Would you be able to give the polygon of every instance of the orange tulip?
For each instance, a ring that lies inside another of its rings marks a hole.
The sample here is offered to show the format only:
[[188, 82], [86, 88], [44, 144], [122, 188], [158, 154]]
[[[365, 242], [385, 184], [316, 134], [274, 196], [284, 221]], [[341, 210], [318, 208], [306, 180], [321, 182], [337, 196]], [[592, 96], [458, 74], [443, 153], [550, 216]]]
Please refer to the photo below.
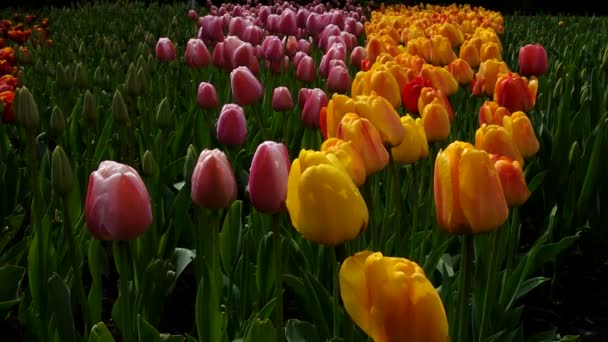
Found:
[[369, 176], [383, 169], [388, 163], [389, 159], [389, 155], [382, 142], [379, 132], [369, 120], [361, 117], [354, 113], [347, 113], [340, 122], [337, 129], [337, 138], [347, 141], [352, 141], [355, 148], [360, 152], [364, 162], [367, 176]]
[[472, 93], [475, 95], [484, 95], [491, 97], [494, 95], [495, 86], [498, 78], [501, 74], [505, 74], [509, 72], [509, 68], [504, 61], [500, 61], [496, 59], [490, 59], [481, 63], [472, 85]]
[[526, 183], [525, 177], [524, 177], [521, 164], [505, 156], [492, 155], [492, 159], [499, 176], [506, 200], [509, 207], [518, 207], [524, 204], [530, 196], [531, 194]]
[[512, 138], [512, 135], [506, 129], [501, 126], [495, 125], [489, 125], [484, 124], [476, 131], [475, 138], [475, 147], [486, 151], [491, 154], [496, 154], [500, 156], [506, 156], [518, 162], [523, 165], [523, 158]]
[[[370, 83], [370, 92], [375, 91], [377, 95], [381, 96], [388, 100], [394, 108], [398, 108], [401, 104], [401, 98], [400, 89], [399, 85], [391, 73], [387, 71], [383, 70], [379, 70], [374, 72], [371, 76]], [[361, 94], [364, 95], [370, 95], [368, 94]]]
[[531, 122], [524, 112], [518, 111], [509, 116], [503, 117], [503, 127], [512, 134], [513, 140], [524, 159], [534, 155], [538, 152], [540, 145]]
[[449, 63], [445, 68], [454, 78], [459, 84], [464, 85], [470, 83], [474, 77], [474, 73], [470, 65], [464, 59], [458, 58]]
[[374, 94], [367, 96], [359, 96], [355, 98], [355, 111], [360, 117], [368, 119], [378, 131], [384, 144], [390, 146], [396, 146], [400, 144], [404, 137], [405, 131], [399, 120], [399, 115], [395, 109], [388, 100], [383, 97]]
[[455, 59], [456, 59], [456, 55], [452, 49], [451, 43], [449, 39], [443, 36], [439, 35], [435, 35], [431, 37], [432, 51], [430, 63], [437, 66], [444, 66], [448, 64]]
[[483, 43], [481, 39], [475, 37], [463, 42], [459, 53], [459, 57], [464, 60], [473, 68], [477, 68], [480, 64], [481, 60], [480, 59], [480, 54], [481, 46]]
[[450, 104], [449, 100], [444, 92], [431, 87], [423, 87], [418, 98], [418, 107], [419, 113], [423, 113], [424, 107], [428, 104], [432, 102], [436, 99], [444, 106], [448, 114], [451, 123], [454, 119], [454, 113]]
[[344, 167], [344, 168], [351, 177], [357, 186], [361, 186], [365, 183], [366, 177], [366, 171], [363, 159], [359, 151], [354, 146], [352, 141], [346, 141], [333, 137], [335, 138], [330, 138], [324, 141], [321, 147], [321, 151], [327, 155], [337, 158]]
[[394, 160], [399, 163], [406, 164], [411, 164], [428, 156], [428, 144], [424, 126], [421, 118], [413, 119], [409, 114], [400, 118], [400, 121], [405, 130], [405, 135], [403, 140], [400, 145], [392, 148], [391, 152]]
[[527, 112], [534, 106], [536, 99], [538, 84], [537, 78], [533, 76], [529, 82], [527, 78], [522, 77], [515, 73], [510, 72], [502, 75], [497, 79], [494, 94], [494, 101], [512, 112], [520, 111]]
[[493, 42], [484, 42], [481, 47], [480, 52], [480, 61], [482, 62], [491, 59], [502, 60], [502, 56], [500, 48], [498, 44]]
[[422, 121], [427, 138], [430, 142], [443, 140], [448, 138], [451, 126], [448, 112], [443, 104], [438, 99], [434, 99], [433, 101], [425, 106], [422, 112]]
[[458, 90], [458, 82], [451, 73], [444, 68], [440, 67], [433, 66], [429, 64], [425, 64], [422, 69], [421, 74], [422, 77], [431, 81], [433, 88], [441, 90], [445, 95], [449, 96], [455, 94]]
[[511, 115], [508, 109], [504, 107], [499, 106], [496, 102], [492, 101], [485, 101], [483, 105], [480, 107], [479, 116], [479, 127], [483, 124], [491, 125], [491, 124], [503, 126], [503, 117]]
[[441, 228], [451, 233], [481, 233], [490, 231], [502, 225], [508, 219], [508, 207], [498, 173], [493, 164], [490, 156], [487, 152], [477, 149], [471, 144], [460, 141], [454, 141], [446, 149], [439, 152], [435, 160], [434, 183], [434, 196], [437, 220]]

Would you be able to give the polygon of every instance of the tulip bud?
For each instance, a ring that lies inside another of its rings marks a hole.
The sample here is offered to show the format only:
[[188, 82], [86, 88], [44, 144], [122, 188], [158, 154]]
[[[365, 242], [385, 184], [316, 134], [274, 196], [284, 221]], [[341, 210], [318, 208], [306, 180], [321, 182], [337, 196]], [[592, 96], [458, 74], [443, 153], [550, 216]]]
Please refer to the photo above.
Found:
[[507, 73], [499, 76], [496, 82], [494, 94], [494, 101], [501, 106], [506, 108], [512, 112], [520, 111], [527, 112], [533, 107], [536, 101], [536, 97], [538, 85], [537, 79], [533, 76], [530, 81], [526, 78], [513, 73]]
[[399, 163], [406, 164], [412, 164], [419, 160], [426, 158], [428, 155], [428, 144], [424, 126], [421, 117], [414, 120], [411, 116], [407, 115], [400, 118], [400, 121], [405, 130], [404, 138], [398, 146], [392, 148], [391, 152], [394, 160]]
[[225, 154], [221, 151], [217, 149], [211, 150], [205, 149], [200, 154], [196, 165], [193, 172], [191, 181], [192, 187], [191, 197], [193, 202], [200, 207], [214, 209], [226, 208], [236, 199], [237, 193], [237, 186], [235, 177], [231, 166]]
[[142, 166], [143, 174], [147, 177], [152, 177], [155, 175], [156, 171], [156, 165], [153, 157], [151, 152], [148, 150], [146, 150], [142, 158]]
[[247, 67], [240, 66], [236, 68], [230, 73], [231, 89], [234, 102], [242, 106], [251, 105], [257, 102], [263, 95], [263, 88], [260, 82]]
[[290, 90], [286, 87], [282, 86], [274, 89], [272, 97], [272, 106], [273, 110], [280, 112], [284, 112], [289, 110], [294, 107], [294, 102], [291, 95]]
[[129, 95], [133, 97], [137, 97], [143, 95], [142, 83], [137, 74], [134, 63], [131, 63], [128, 69], [126, 81], [126, 90]]
[[71, 191], [73, 183], [73, 175], [71, 166], [68, 158], [64, 150], [60, 146], [56, 146], [54, 150], [52, 155], [51, 174], [51, 183], [54, 191], [62, 196], [66, 195]]
[[145, 71], [143, 67], [139, 67], [137, 71], [137, 75], [136, 79], [137, 79], [140, 86], [139, 88], [140, 94], [140, 96], [144, 94], [146, 92], [148, 81], [147, 82], [147, 77]]
[[503, 117], [503, 126], [512, 136], [512, 138], [523, 158], [530, 158], [538, 152], [540, 146], [530, 119], [523, 112], [519, 111], [514, 113], [509, 117], [507, 116]]
[[265, 213], [276, 213], [285, 209], [285, 202], [287, 195], [287, 181], [291, 164], [286, 146], [284, 144], [271, 141], [265, 141], [258, 146], [254, 154], [250, 169], [250, 174], [247, 189], [252, 205], [259, 211]]
[[247, 124], [243, 108], [235, 104], [225, 104], [222, 108], [217, 122], [216, 135], [218, 142], [224, 145], [231, 146], [239, 146], [245, 143], [247, 135]]
[[49, 134], [53, 137], [57, 138], [62, 134], [65, 129], [65, 118], [63, 113], [61, 109], [57, 106], [55, 106], [51, 114], [50, 121], [49, 130]]
[[489, 125], [484, 124], [476, 131], [475, 138], [475, 147], [486, 151], [491, 154], [496, 154], [500, 156], [506, 156], [513, 160], [517, 160], [520, 165], [523, 165], [523, 158], [512, 138], [512, 135], [503, 127], [496, 125]]
[[186, 184], [190, 184], [193, 171], [197, 162], [198, 154], [194, 145], [190, 144], [187, 149], [184, 165], [183, 170], [183, 174]]
[[129, 120], [129, 115], [128, 110], [121, 93], [119, 90], [116, 90], [113, 97], [112, 104], [112, 111], [114, 119], [119, 125], [125, 125]]
[[308, 83], [312, 83], [316, 78], [316, 68], [315, 63], [312, 57], [308, 56], [304, 56], [298, 64], [296, 71], [296, 79], [303, 82]]
[[518, 57], [519, 69], [520, 73], [525, 76], [539, 76], [543, 74], [547, 71], [548, 67], [548, 58], [547, 53], [544, 47], [537, 43], [535, 44], [528, 44], [520, 48]]
[[428, 80], [418, 76], [408, 82], [403, 88], [402, 93], [402, 97], [404, 106], [407, 111], [413, 114], [419, 114], [419, 110], [418, 103], [422, 88], [427, 87], [431, 87], [431, 82]]
[[87, 74], [84, 66], [80, 61], [76, 66], [74, 73], [74, 84], [80, 88], [86, 88], [88, 82], [87, 78]]
[[213, 84], [206, 82], [201, 82], [198, 87], [197, 94], [197, 104], [201, 107], [205, 109], [215, 109], [218, 105], [218, 98], [216, 90]]
[[39, 128], [40, 120], [38, 108], [33, 96], [30, 92], [27, 87], [24, 86], [20, 88], [19, 94], [15, 98], [17, 113], [17, 117], [22, 125], [28, 129], [33, 130]]
[[336, 66], [330, 70], [327, 80], [327, 88], [329, 92], [346, 93], [351, 87], [351, 81], [350, 76], [348, 71], [345, 67], [341, 66]]
[[171, 127], [173, 119], [168, 99], [166, 97], [161, 100], [158, 106], [156, 116], [156, 122], [160, 129], [167, 129]]
[[84, 96], [83, 107], [82, 112], [83, 116], [87, 122], [94, 122], [97, 120], [98, 116], [98, 112], [96, 102], [94, 97], [91, 92], [87, 89]]
[[105, 83], [105, 79], [102, 72], [101, 67], [97, 67], [95, 70], [93, 78], [93, 82], [96, 86], [100, 87], [104, 85]]
[[356, 149], [351, 141], [346, 141], [333, 137], [324, 141], [321, 147], [321, 151], [330, 157], [333, 156], [338, 159], [352, 179], [357, 187], [361, 186], [365, 183], [366, 177], [366, 171], [364, 162], [360, 152]]
[[136, 170], [129, 166], [112, 161], [103, 161], [97, 170], [90, 174], [86, 199], [86, 219], [87, 227], [93, 236], [102, 240], [131, 240], [135, 239], [146, 231], [152, 223], [152, 212], [149, 194], [145, 185]]

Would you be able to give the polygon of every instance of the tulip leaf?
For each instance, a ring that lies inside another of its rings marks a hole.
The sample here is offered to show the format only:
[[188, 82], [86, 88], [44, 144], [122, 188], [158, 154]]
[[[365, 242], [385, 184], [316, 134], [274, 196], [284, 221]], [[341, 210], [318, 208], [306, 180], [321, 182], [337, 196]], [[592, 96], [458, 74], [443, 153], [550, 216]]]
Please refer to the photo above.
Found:
[[548, 278], [540, 276], [536, 277], [525, 280], [521, 285], [515, 295], [515, 300], [516, 300], [522, 297], [540, 285], [550, 279]]
[[229, 209], [224, 221], [220, 235], [220, 242], [221, 260], [223, 268], [229, 277], [233, 274], [237, 258], [241, 253], [242, 212], [242, 201], [238, 200], [233, 203]]
[[51, 312], [51, 319], [54, 323], [61, 341], [76, 341], [75, 329], [71, 307], [71, 303], [70, 290], [64, 281], [57, 273], [53, 273], [48, 281], [49, 305]]
[[106, 326], [104, 322], [99, 322], [93, 326], [91, 330], [91, 332], [89, 336], [88, 342], [113, 342], [115, 341], [112, 335]]
[[0, 268], [0, 279], [3, 279], [0, 283], [0, 310], [6, 310], [21, 300], [19, 293], [19, 288], [26, 270], [22, 267], [14, 265], [7, 265]]
[[96, 146], [92, 160], [93, 160], [93, 165], [98, 165], [101, 161], [103, 157], [107, 150], [112, 132], [112, 126], [113, 121], [109, 115], [101, 133], [96, 141], [97, 146]]
[[275, 263], [272, 245], [272, 232], [268, 232], [263, 238], [259, 246], [257, 255], [256, 282], [257, 288], [260, 295], [259, 302], [267, 302], [272, 296], [274, 285], [274, 263]]
[[161, 334], [149, 323], [140, 315], [138, 317], [138, 330], [139, 342], [180, 342], [184, 341], [184, 337], [180, 335]]
[[175, 284], [176, 274], [171, 263], [165, 260], [157, 259], [153, 259], [147, 266], [143, 275], [142, 281], [140, 283], [139, 294], [137, 304], [138, 312], [142, 312], [149, 321], [155, 323], [161, 318], [162, 308], [171, 288]]
[[605, 141], [608, 134], [608, 119], [604, 119], [596, 128], [594, 142], [588, 166], [587, 166], [584, 180], [577, 204], [578, 211], [584, 212], [587, 207], [587, 203], [591, 197], [593, 192], [597, 191], [596, 186], [600, 176], [604, 174], [599, 172], [602, 168], [601, 163], [605, 163], [603, 157], [606, 150]]
[[89, 243], [88, 252], [88, 267], [92, 281], [88, 296], [88, 303], [92, 321], [95, 322], [101, 321], [102, 305], [102, 281], [101, 277], [102, 273], [102, 266], [103, 250], [100, 241], [96, 239], [92, 239]]
[[543, 171], [535, 175], [529, 183], [528, 188], [531, 193], [533, 193], [541, 186], [544, 181], [547, 171]]
[[174, 252], [173, 262], [175, 266], [175, 279], [177, 279], [186, 268], [194, 259], [196, 256], [195, 252], [192, 250], [184, 248], [175, 248], [175, 254]]
[[268, 319], [264, 319], [262, 320], [258, 318], [254, 320], [244, 340], [246, 342], [269, 341], [276, 341], [276, 330], [272, 322]]
[[224, 319], [220, 309], [220, 291], [209, 268], [205, 263], [198, 288], [195, 303], [195, 318], [199, 341], [222, 341], [224, 323]]
[[291, 319], [286, 323], [285, 332], [285, 336], [288, 342], [320, 342], [321, 340], [318, 334], [316, 327], [310, 323], [302, 321], [295, 319]]

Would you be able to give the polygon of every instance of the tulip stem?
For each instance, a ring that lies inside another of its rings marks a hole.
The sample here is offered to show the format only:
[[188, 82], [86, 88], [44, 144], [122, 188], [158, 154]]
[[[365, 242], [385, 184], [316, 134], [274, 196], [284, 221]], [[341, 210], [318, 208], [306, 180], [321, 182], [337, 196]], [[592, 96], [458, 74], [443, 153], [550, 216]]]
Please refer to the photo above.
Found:
[[473, 257], [474, 253], [473, 234], [465, 233], [463, 237], [460, 265], [459, 294], [458, 313], [456, 317], [459, 321], [456, 327], [457, 331], [456, 336], [456, 342], [467, 342], [470, 329], [469, 324], [470, 313], [468, 309], [471, 291], [471, 274], [473, 271]]
[[[394, 204], [395, 208], [394, 213], [394, 229], [397, 229], [397, 240], [395, 245], [400, 246], [403, 241], [403, 234], [401, 224], [401, 213], [402, 203], [401, 199], [402, 195], [401, 189], [401, 185], [398, 167], [393, 155], [392, 149], [389, 149], [389, 153], [390, 161], [389, 160], [391, 174], [393, 179], [392, 187], [394, 188]], [[381, 243], [381, 241], [378, 242]]]
[[123, 341], [127, 342], [131, 341], [135, 341], [132, 328], [132, 317], [129, 290], [129, 250], [128, 252], [129, 245], [129, 241], [117, 241], [120, 255], [120, 277], [119, 281], [120, 285], [120, 297], [123, 305], [121, 309], [122, 311], [123, 329], [122, 333]]
[[5, 126], [3, 123], [1, 126], [0, 124], [0, 160], [4, 161], [7, 158], [8, 154], [8, 147], [9, 145], [7, 144]]
[[63, 208], [64, 220], [63, 218], [65, 232], [68, 237], [68, 247], [69, 256], [72, 262], [72, 266], [74, 270], [74, 284], [80, 303], [84, 328], [83, 333], [83, 340], [88, 340], [89, 318], [88, 300], [85, 293], [82, 281], [82, 274], [80, 266], [80, 255], [76, 253], [76, 244], [70, 216], [70, 211], [68, 201], [68, 195], [63, 195]]
[[[345, 244], [341, 244], [334, 247], [333, 253], [335, 258], [334, 267], [334, 284], [335, 288], [334, 295], [340, 306], [344, 306], [341, 298], [339, 282], [339, 271], [342, 264], [346, 258]], [[345, 342], [351, 342], [353, 339], [353, 324], [348, 314], [344, 309], [343, 322], [343, 334]], [[334, 325], [336, 325], [336, 319], [334, 313]]]
[[283, 313], [282, 269], [281, 243], [280, 226], [280, 214], [272, 214], [273, 250], [274, 248], [275, 268], [275, 284], [276, 312], [275, 325], [277, 342], [282, 341]]
[[[412, 185], [414, 188], [413, 204], [414, 202], [412, 217], [413, 215], [412, 227], [411, 225], [410, 234], [409, 258], [414, 258], [414, 254], [415, 242], [414, 244], [416, 230], [418, 222], [418, 214], [419, 206], [418, 206], [420, 194], [417, 176], [416, 178], [415, 166], [413, 163], [411, 166], [412, 181]], [[424, 250], [421, 246], [419, 250]]]
[[493, 286], [493, 272], [495, 268], [497, 249], [497, 231], [492, 231], [490, 237], [491, 242], [490, 257], [487, 273], [487, 277], [483, 295], [482, 310], [482, 314], [480, 326], [479, 330], [478, 341], [483, 341], [484, 339], [486, 324], [488, 316], [487, 307], [489, 299], [489, 294], [490, 290]]

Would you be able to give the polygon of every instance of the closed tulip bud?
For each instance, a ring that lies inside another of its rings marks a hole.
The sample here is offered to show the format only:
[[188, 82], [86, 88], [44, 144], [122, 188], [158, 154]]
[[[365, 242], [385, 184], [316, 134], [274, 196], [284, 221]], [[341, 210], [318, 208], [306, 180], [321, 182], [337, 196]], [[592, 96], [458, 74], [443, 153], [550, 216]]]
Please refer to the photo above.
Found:
[[192, 201], [198, 206], [203, 208], [216, 209], [225, 208], [235, 201], [237, 196], [237, 185], [233, 170], [225, 154], [218, 149], [209, 150], [205, 149], [200, 154], [192, 175], [191, 184], [192, 187], [191, 196]]
[[338, 159], [357, 187], [361, 186], [365, 183], [366, 177], [366, 171], [364, 162], [360, 152], [356, 149], [351, 141], [345, 141], [334, 137], [326, 140], [322, 143], [321, 151], [327, 155], [329, 159], [334, 157]]
[[164, 37], [159, 39], [157, 43], [155, 48], [156, 56], [157, 60], [161, 62], [168, 62], [172, 61], [176, 59], [176, 51], [174, 46], [172, 42], [169, 38]]
[[419, 114], [419, 109], [418, 105], [421, 92], [422, 88], [427, 87], [431, 87], [431, 83], [430, 80], [417, 76], [404, 85], [402, 92], [402, 98], [405, 109], [409, 112], [413, 114]]
[[296, 14], [291, 9], [287, 9], [281, 13], [279, 21], [279, 30], [283, 35], [287, 36], [291, 35], [295, 35], [298, 33], [298, 29], [296, 21]]
[[197, 12], [193, 9], [190, 9], [187, 14], [188, 19], [192, 21], [194, 21], [198, 20], [198, 16]]
[[[293, 226], [305, 238], [313, 242], [333, 246], [342, 244], [357, 237], [361, 231], [365, 230], [369, 219], [367, 206], [354, 182], [339, 162], [328, 159], [326, 155], [321, 152], [302, 150], [293, 164], [289, 173], [287, 197], [286, 203]], [[349, 212], [349, 215], [340, 215], [345, 212]]]
[[459, 55], [461, 59], [464, 59], [472, 68], [476, 68], [480, 65], [481, 61], [480, 56], [480, 52], [483, 42], [479, 37], [475, 37], [466, 41], [465, 40], [460, 48]]
[[173, 122], [173, 119], [170, 106], [167, 97], [162, 99], [157, 108], [156, 117], [156, 122], [160, 129], [167, 129], [171, 127]]
[[435, 35], [431, 37], [432, 51], [431, 58], [430, 62], [434, 65], [439, 66], [444, 66], [448, 64], [453, 61], [456, 57], [449, 39], [443, 36], [439, 35]]
[[330, 69], [327, 81], [327, 88], [329, 92], [346, 93], [351, 87], [351, 83], [350, 76], [348, 70], [342, 66], [338, 66]]
[[84, 88], [87, 86], [88, 80], [87, 73], [84, 66], [80, 61], [76, 66], [74, 73], [74, 84], [80, 88]]
[[511, 133], [514, 142], [523, 158], [529, 158], [533, 156], [538, 152], [540, 145], [531, 122], [524, 112], [518, 111], [509, 116], [503, 117], [503, 125], [506, 130]]
[[152, 212], [149, 194], [144, 183], [135, 169], [127, 165], [111, 161], [102, 161], [97, 170], [90, 174], [86, 199], [86, 221], [88, 229], [95, 238], [102, 240], [131, 240], [135, 239], [146, 231], [152, 223]]
[[224, 52], [224, 44], [221, 42], [216, 44], [212, 51], [211, 60], [212, 64], [219, 68], [225, 68], [227, 63], [229, 64], [230, 62], [229, 60], [225, 61]]
[[467, 233], [482, 233], [496, 229], [508, 219], [508, 208], [498, 173], [493, 164], [490, 156], [487, 152], [477, 149], [469, 143], [454, 141], [444, 150], [439, 152], [435, 160], [434, 183], [434, 197], [437, 219], [440, 227], [446, 231], [454, 234]]
[[304, 56], [299, 63], [296, 69], [296, 79], [303, 82], [308, 83], [312, 83], [316, 78], [316, 68], [315, 63], [312, 57], [308, 56]]
[[121, 93], [119, 90], [116, 90], [113, 97], [112, 104], [112, 111], [114, 119], [118, 124], [122, 125], [126, 124], [129, 120], [129, 115], [128, 110]]
[[388, 100], [394, 108], [398, 108], [401, 104], [401, 99], [400, 88], [392, 74], [389, 72], [380, 70], [373, 72], [370, 82], [370, 87], [371, 91], [375, 91], [377, 95], [381, 96]]
[[527, 76], [539, 76], [543, 74], [547, 71], [548, 67], [548, 58], [547, 53], [544, 47], [537, 43], [535, 44], [528, 44], [520, 48], [518, 57], [518, 61], [520, 74]]
[[56, 146], [54, 150], [52, 155], [51, 174], [51, 183], [54, 191], [60, 195], [63, 196], [67, 195], [71, 190], [73, 185], [73, 174], [71, 166], [68, 158], [64, 150], [60, 146]]
[[263, 88], [260, 82], [247, 67], [240, 66], [234, 69], [230, 74], [231, 89], [234, 102], [242, 106], [251, 105], [260, 100], [263, 95]]
[[[325, 129], [324, 136], [328, 138], [336, 137], [337, 128], [343, 116], [347, 113], [356, 113], [355, 106], [355, 101], [346, 95], [340, 94], [335, 93], [332, 97], [328, 102], [326, 109]], [[324, 127], [323, 123], [321, 126]]]
[[252, 205], [257, 210], [264, 213], [276, 213], [285, 210], [285, 201], [287, 197], [287, 181], [290, 170], [291, 164], [286, 146], [284, 144], [271, 141], [265, 141], [258, 146], [255, 152], [251, 163], [249, 180], [247, 188]]
[[105, 83], [105, 78], [102, 71], [101, 67], [97, 67], [95, 70], [93, 78], [93, 83], [97, 86], [103, 86]]
[[15, 92], [15, 103], [16, 115], [20, 123], [25, 127], [30, 130], [34, 130], [39, 128], [40, 124], [40, 120], [38, 108], [33, 96], [30, 92], [26, 86], [21, 87], [19, 93]]
[[405, 132], [404, 128], [400, 122], [399, 115], [395, 109], [387, 99], [377, 95], [372, 95], [368, 96], [358, 96], [355, 100], [355, 111], [360, 117], [368, 119], [378, 131], [385, 146], [398, 146], [403, 140]]
[[420, 95], [418, 99], [418, 107], [419, 111], [422, 115], [425, 106], [433, 102], [442, 104], [446, 110], [449, 116], [450, 124], [454, 119], [454, 113], [451, 106], [450, 102], [445, 93], [440, 90], [430, 87], [425, 87], [421, 89]]
[[391, 153], [395, 162], [405, 164], [412, 164], [419, 160], [426, 158], [429, 151], [427, 139], [423, 122], [421, 118], [413, 119], [411, 116], [407, 115], [400, 118], [400, 121], [405, 131], [404, 137], [401, 143], [397, 146], [392, 148]]
[[512, 208], [522, 206], [527, 200], [531, 194], [526, 183], [521, 164], [505, 156], [492, 155], [492, 160], [500, 178], [501, 183], [508, 206]]
[[144, 153], [142, 160], [142, 167], [144, 175], [148, 177], [152, 177], [155, 175], [156, 171], [156, 164], [153, 157], [151, 152], [147, 149]]
[[291, 93], [287, 87], [281, 86], [282, 87], [277, 87], [273, 90], [272, 101], [272, 107], [274, 111], [283, 112], [290, 110], [294, 107], [294, 102], [292, 98]]
[[245, 143], [247, 135], [247, 124], [243, 108], [235, 104], [225, 104], [222, 108], [217, 122], [216, 131], [216, 136], [219, 143], [228, 146], [239, 146]]
[[211, 60], [211, 57], [206, 45], [201, 39], [189, 39], [186, 46], [185, 53], [184, 57], [185, 63], [189, 68], [193, 68], [195, 69], [204, 67], [210, 64]]
[[51, 114], [49, 128], [49, 132], [52, 137], [56, 138], [60, 136], [65, 129], [65, 119], [64, 115], [62, 111], [59, 107], [55, 106]]
[[538, 83], [537, 79], [533, 76], [530, 81], [526, 78], [513, 73], [506, 73], [508, 74], [503, 74], [497, 79], [494, 94], [494, 101], [498, 103], [501, 106], [506, 108], [512, 112], [520, 111], [527, 112], [535, 105]]
[[303, 39], [299, 39], [297, 43], [297, 50], [305, 53], [308, 55], [311, 51], [311, 45], [310, 41]]
[[135, 68], [135, 64], [131, 63], [128, 69], [126, 81], [126, 90], [129, 95], [133, 97], [137, 97], [143, 95], [143, 85], [139, 77]]
[[476, 131], [475, 138], [475, 147], [486, 151], [491, 154], [496, 154], [500, 156], [506, 156], [513, 160], [517, 161], [523, 166], [523, 158], [512, 138], [511, 133], [507, 131], [504, 127], [496, 125], [488, 125], [484, 124]]
[[483, 105], [480, 107], [479, 116], [479, 126], [482, 126], [483, 124], [492, 125], [503, 125], [503, 118], [506, 116], [510, 116], [511, 114], [507, 108], [499, 106], [496, 102], [492, 101], [485, 101]]
[[434, 286], [426, 277], [422, 268], [414, 262], [403, 258], [385, 257], [380, 252], [364, 251], [349, 257], [343, 262], [339, 273], [340, 293], [346, 311], [357, 325], [375, 341], [445, 342], [450, 340], [447, 317], [442, 301]]
[[190, 144], [187, 149], [186, 154], [183, 170], [183, 175], [186, 183], [190, 185], [192, 175], [197, 162], [198, 157], [198, 153], [194, 145]]
[[425, 133], [429, 142], [441, 141], [447, 139], [449, 135], [451, 127], [449, 115], [444, 105], [436, 99], [424, 107], [421, 115]]
[[383, 169], [388, 164], [389, 156], [378, 131], [370, 121], [361, 117], [354, 113], [347, 113], [340, 122], [337, 128], [337, 138], [347, 141], [352, 141], [355, 148], [360, 152], [364, 161], [367, 177]]
[[94, 122], [96, 121], [98, 117], [98, 113], [97, 106], [95, 99], [91, 92], [87, 90], [84, 95], [83, 108], [82, 110], [83, 116], [87, 122]]
[[197, 92], [197, 104], [201, 107], [205, 109], [215, 109], [218, 105], [218, 98], [216, 90], [213, 84], [206, 82], [201, 82], [198, 87]]

